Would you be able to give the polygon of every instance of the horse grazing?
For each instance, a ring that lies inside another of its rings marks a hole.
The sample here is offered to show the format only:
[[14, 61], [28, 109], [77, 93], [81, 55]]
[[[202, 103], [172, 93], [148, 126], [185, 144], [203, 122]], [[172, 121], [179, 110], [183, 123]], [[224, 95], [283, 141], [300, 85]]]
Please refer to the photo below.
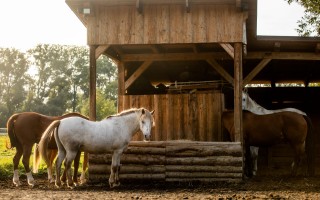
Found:
[[[62, 116], [47, 116], [34, 112], [24, 112], [15, 114], [10, 117], [7, 122], [7, 129], [10, 140], [10, 147], [8, 145], [7, 148], [13, 148], [16, 147], [16, 152], [13, 159], [14, 170], [13, 183], [17, 186], [21, 185], [19, 179], [19, 172], [18, 168], [19, 162], [22, 156], [23, 156], [22, 162], [26, 171], [27, 179], [29, 185], [34, 186], [34, 179], [31, 172], [29, 165], [30, 156], [32, 151], [32, 148], [34, 144], [39, 142], [41, 138], [42, 134], [50, 124], [52, 121], [65, 118], [72, 116], [78, 116], [83, 118], [87, 118], [78, 113], [69, 113]], [[50, 151], [51, 164], [57, 153], [57, 148], [53, 139], [53, 144]], [[80, 153], [74, 165], [75, 167], [75, 180], [77, 179], [76, 177], [79, 164]], [[37, 167], [40, 163], [35, 163], [36, 159], [34, 159], [34, 172], [37, 172]], [[34, 154], [34, 158], [38, 157], [39, 153], [36, 147]], [[84, 171], [86, 169], [87, 155], [85, 155], [85, 161], [83, 167]], [[83, 173], [82, 177], [84, 177], [84, 172]]]
[[83, 151], [94, 154], [113, 152], [111, 170], [109, 181], [110, 188], [120, 185], [119, 179], [120, 161], [120, 157], [122, 153], [127, 147], [133, 135], [140, 130], [142, 131], [145, 140], [150, 140], [151, 129], [154, 124], [153, 114], [155, 111], [149, 112], [146, 108], [132, 109], [124, 111], [116, 115], [109, 116], [101, 121], [93, 122], [77, 117], [72, 117], [52, 122], [43, 135], [39, 144], [40, 153], [47, 164], [48, 160], [46, 145], [47, 146], [50, 138], [53, 134], [58, 147], [58, 157], [56, 161], [56, 180], [55, 184], [57, 187], [61, 187], [60, 174], [62, 161], [64, 160], [65, 169], [67, 173], [67, 180], [68, 187], [73, 188], [73, 182], [70, 175], [70, 166], [78, 151]]
[[[287, 111], [294, 112], [306, 116], [306, 113], [302, 111], [295, 108], [286, 108], [273, 110], [269, 110], [263, 107], [254, 101], [245, 90], [242, 93], [242, 110], [246, 110], [258, 115], [262, 115], [275, 113]], [[253, 170], [252, 174], [255, 175], [256, 175], [257, 169], [257, 165], [258, 153], [259, 147], [257, 147], [251, 146], [250, 148], [251, 158], [253, 163], [251, 164], [253, 165], [252, 170]]]
[[[294, 160], [292, 164], [292, 175], [296, 175], [298, 166], [302, 158], [306, 152], [307, 156], [308, 174], [310, 175], [314, 174], [314, 156], [312, 134], [313, 134], [310, 120], [307, 116], [288, 111], [263, 115], [258, 115], [244, 110], [243, 115], [243, 136], [246, 149], [250, 146], [270, 146], [278, 144], [282, 142], [288, 142], [294, 150]], [[234, 111], [225, 111], [222, 115], [222, 121], [224, 126], [230, 134], [231, 140], [234, 140]], [[251, 166], [247, 166], [248, 171]], [[247, 173], [251, 173], [249, 170]]]

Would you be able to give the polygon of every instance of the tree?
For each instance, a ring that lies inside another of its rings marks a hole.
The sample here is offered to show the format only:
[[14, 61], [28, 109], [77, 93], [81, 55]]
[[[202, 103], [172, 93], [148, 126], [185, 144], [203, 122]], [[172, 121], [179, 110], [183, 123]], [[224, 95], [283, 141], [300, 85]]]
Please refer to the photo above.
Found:
[[[117, 109], [115, 105], [116, 104], [114, 100], [106, 99], [103, 93], [100, 89], [98, 89], [96, 95], [96, 117], [98, 121], [110, 115], [117, 113]], [[87, 98], [83, 100], [83, 102], [80, 107], [80, 110], [82, 114], [89, 116], [89, 99]]]
[[305, 8], [304, 16], [303, 16], [301, 20], [298, 21], [298, 28], [296, 29], [299, 35], [304, 36], [308, 36], [315, 35], [320, 36], [320, 0], [286, 0], [290, 5], [292, 2], [296, 2]]
[[[2, 118], [7, 119], [11, 114], [15, 112], [19, 112], [22, 110], [26, 92], [25, 86], [31, 78], [26, 73], [29, 68], [28, 62], [24, 54], [19, 51], [15, 49], [4, 48], [0, 48], [0, 92], [1, 90], [0, 97], [0, 113]], [[1, 119], [1, 126], [4, 125]]]

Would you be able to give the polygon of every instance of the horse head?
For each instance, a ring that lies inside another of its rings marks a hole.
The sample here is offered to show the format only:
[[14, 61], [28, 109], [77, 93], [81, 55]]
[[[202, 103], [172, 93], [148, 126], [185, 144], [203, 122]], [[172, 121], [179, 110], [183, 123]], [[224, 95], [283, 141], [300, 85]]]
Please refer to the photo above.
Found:
[[250, 100], [249, 102], [250, 98], [247, 92], [248, 91], [243, 90], [245, 91], [242, 91], [242, 110], [248, 110], [249, 104]]
[[154, 117], [153, 119], [154, 110], [152, 111], [151, 112], [144, 108], [141, 108], [141, 114], [139, 122], [140, 124], [140, 129], [142, 132], [144, 136], [144, 140], [146, 141], [150, 141], [151, 135], [151, 130], [154, 125]]

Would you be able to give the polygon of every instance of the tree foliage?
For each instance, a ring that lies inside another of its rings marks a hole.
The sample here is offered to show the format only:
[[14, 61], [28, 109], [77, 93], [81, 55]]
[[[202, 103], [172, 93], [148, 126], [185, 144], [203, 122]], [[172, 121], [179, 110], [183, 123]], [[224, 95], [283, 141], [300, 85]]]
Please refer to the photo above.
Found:
[[[89, 99], [89, 49], [86, 47], [40, 44], [24, 53], [14, 49], [7, 49], [0, 48], [0, 88], [2, 92], [0, 95], [0, 114], [4, 120], [0, 121], [0, 126], [4, 127], [7, 119], [16, 112], [33, 111], [48, 115], [60, 115], [67, 112], [78, 112], [83, 111], [87, 112]], [[97, 91], [100, 91], [97, 95], [97, 116], [104, 116], [108, 114], [114, 114], [116, 110], [117, 88], [117, 67], [106, 57], [102, 57], [97, 60]]]
[[305, 8], [304, 16], [298, 22], [298, 28], [296, 29], [299, 35], [304, 36], [308, 36], [315, 35], [320, 36], [320, 0], [286, 0], [290, 5], [292, 2], [296, 2]]

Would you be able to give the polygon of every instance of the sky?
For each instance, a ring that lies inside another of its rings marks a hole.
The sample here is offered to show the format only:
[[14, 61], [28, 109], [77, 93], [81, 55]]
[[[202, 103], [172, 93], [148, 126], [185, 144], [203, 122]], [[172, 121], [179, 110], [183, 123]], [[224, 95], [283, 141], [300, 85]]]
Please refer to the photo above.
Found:
[[[23, 51], [34, 47], [39, 44], [82, 45], [86, 45], [86, 28], [71, 10], [65, 2], [65, 0], [1, 0], [0, 25], [0, 47], [9, 47], [19, 49]], [[297, 22], [303, 15], [303, 8], [296, 4], [289, 5], [283, 0], [258, 0], [258, 24], [257, 31], [258, 35], [276, 35], [297, 36], [295, 29], [297, 26]]]

